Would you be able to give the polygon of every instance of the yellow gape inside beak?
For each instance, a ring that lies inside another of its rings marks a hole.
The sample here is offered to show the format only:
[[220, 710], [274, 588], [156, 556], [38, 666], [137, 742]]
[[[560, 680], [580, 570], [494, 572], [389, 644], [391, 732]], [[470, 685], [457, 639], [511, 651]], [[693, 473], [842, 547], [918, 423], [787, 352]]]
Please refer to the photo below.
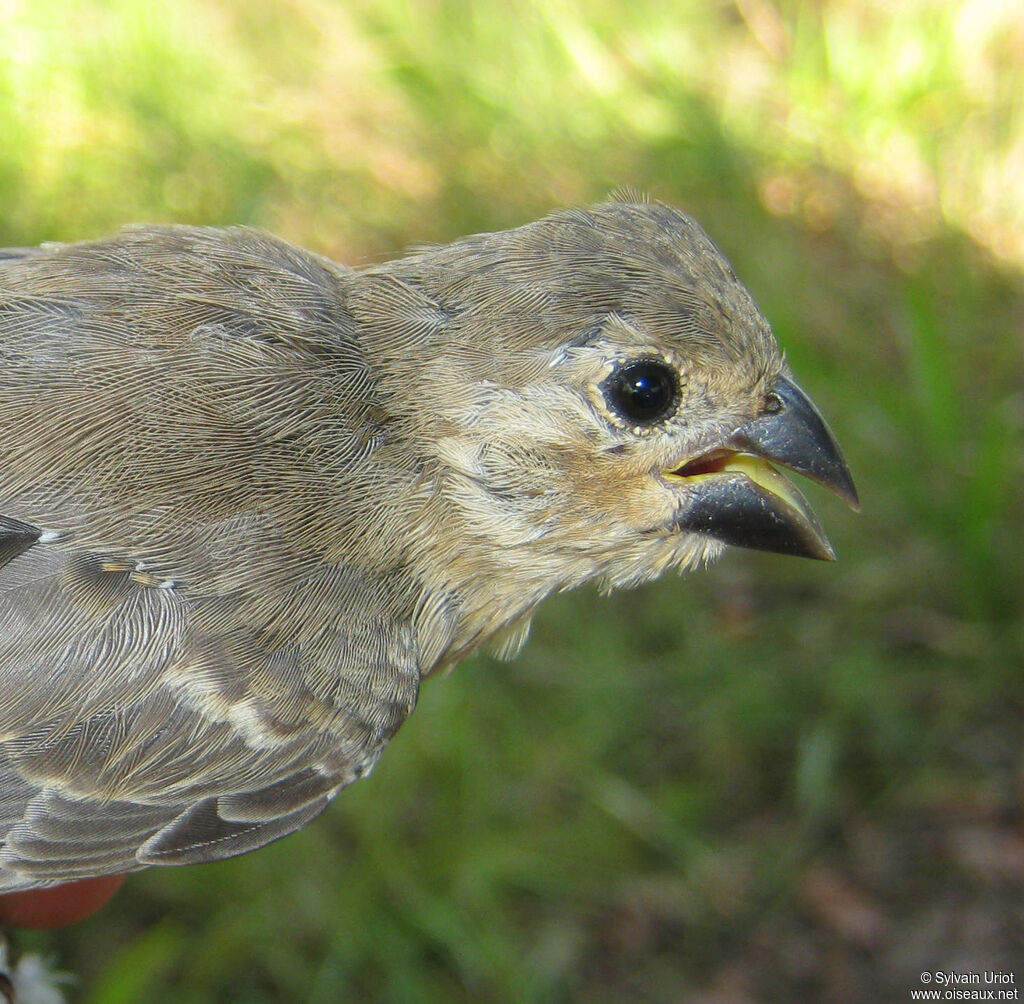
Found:
[[858, 509], [857, 490], [834, 437], [807, 395], [784, 374], [776, 378], [769, 396], [772, 404], [735, 430], [715, 448], [686, 462], [666, 475], [666, 480], [683, 489], [673, 527], [714, 537], [728, 544], [826, 560], [834, 560], [834, 552], [806, 499], [772, 464], [776, 463], [812, 479]]
[[667, 480], [688, 483], [690, 497], [676, 524], [679, 528], [707, 534], [732, 545], [833, 561], [835, 554], [809, 504], [793, 483], [764, 458], [747, 453], [719, 450], [697, 458], [666, 474]]

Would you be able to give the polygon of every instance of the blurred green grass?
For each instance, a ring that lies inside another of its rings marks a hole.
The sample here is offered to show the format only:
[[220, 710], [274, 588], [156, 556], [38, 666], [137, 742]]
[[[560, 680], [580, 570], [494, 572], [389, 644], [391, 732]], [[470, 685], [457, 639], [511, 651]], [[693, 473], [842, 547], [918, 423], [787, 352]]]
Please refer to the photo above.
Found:
[[[512, 225], [627, 184], [694, 212], [724, 248], [770, 318], [798, 374], [838, 432], [863, 494], [860, 517], [815, 496], [842, 559], [834, 567], [734, 552], [712, 570], [601, 600], [585, 592], [549, 600], [523, 655], [509, 666], [478, 657], [430, 686], [371, 779], [353, 787], [312, 827], [263, 851], [222, 865], [139, 875], [101, 917], [56, 936], [28, 936], [81, 976], [81, 1001], [594, 1001], [763, 1000], [896, 998], [924, 968], [999, 967], [1024, 957], [1020, 906], [991, 897], [1001, 883], [1024, 901], [1024, 869], [1012, 864], [1021, 830], [1022, 517], [1024, 188], [1024, 20], [1012, 5], [978, 0], [890, 5], [855, 0], [655, 4], [353, 0], [183, 1], [11, 0], [0, 6], [0, 244], [86, 237], [138, 220], [255, 224], [350, 263], [389, 257], [411, 244]], [[943, 925], [978, 910], [986, 935], [959, 942]]]

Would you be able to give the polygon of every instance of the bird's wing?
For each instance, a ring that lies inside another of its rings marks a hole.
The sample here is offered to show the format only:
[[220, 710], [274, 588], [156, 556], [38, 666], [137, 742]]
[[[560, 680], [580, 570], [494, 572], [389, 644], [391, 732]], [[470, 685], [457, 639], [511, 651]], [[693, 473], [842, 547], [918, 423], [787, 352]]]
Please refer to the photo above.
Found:
[[318, 814], [338, 789], [366, 772], [415, 703], [420, 672], [409, 616], [411, 598], [391, 553], [372, 560], [358, 542], [386, 536], [367, 488], [380, 478], [396, 492], [400, 477], [387, 464], [387, 438], [365, 430], [372, 403], [362, 361], [325, 268], [290, 248], [244, 233], [159, 231], [0, 263], [0, 743], [0, 890], [26, 888], [157, 864], [209, 861], [241, 853], [294, 831]]
[[[380, 608], [374, 585], [337, 565], [311, 569], [288, 588], [271, 588], [275, 603], [240, 592], [190, 596], [187, 583], [166, 585], [126, 562], [93, 554], [58, 555], [45, 541], [25, 545], [29, 532], [21, 522], [4, 520], [5, 562], [0, 572], [0, 670], [5, 694], [0, 719], [0, 889], [130, 870], [149, 864], [209, 861], [242, 853], [291, 832], [315, 817], [335, 792], [367, 771], [415, 702], [418, 680], [415, 651], [407, 626]], [[333, 621], [316, 635], [291, 619], [330, 607]]]
[[[419, 678], [409, 629], [375, 605], [374, 590], [344, 569], [326, 567], [297, 578], [291, 589], [275, 590], [274, 617], [253, 618], [266, 604], [228, 593], [189, 597], [187, 584], [167, 586], [120, 562], [89, 554], [54, 555], [44, 541], [25, 546], [30, 532], [19, 521], [3, 520], [5, 563], [0, 572], [0, 667], [5, 695], [0, 715], [0, 888], [131, 870], [147, 865], [212, 861], [257, 847], [303, 826], [318, 813], [337, 790], [365, 773], [415, 702]], [[330, 630], [308, 637], [290, 622], [329, 607], [335, 612]]]

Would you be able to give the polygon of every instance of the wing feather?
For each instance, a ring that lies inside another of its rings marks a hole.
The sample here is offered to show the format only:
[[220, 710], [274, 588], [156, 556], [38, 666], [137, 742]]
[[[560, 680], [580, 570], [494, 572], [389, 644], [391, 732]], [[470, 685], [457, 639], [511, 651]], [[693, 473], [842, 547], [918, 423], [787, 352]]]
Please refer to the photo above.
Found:
[[[0, 255], [0, 618], [0, 889], [19, 889], [160, 864], [213, 860], [247, 851], [291, 832], [315, 817], [339, 789], [367, 771], [416, 702], [420, 655], [409, 622], [420, 598], [395, 549], [381, 546], [399, 518], [415, 518], [401, 497], [418, 473], [390, 436], [345, 299], [346, 272], [279, 241], [244, 230], [152, 228], [130, 230], [108, 241]], [[373, 504], [381, 485], [391, 493], [394, 505]]]

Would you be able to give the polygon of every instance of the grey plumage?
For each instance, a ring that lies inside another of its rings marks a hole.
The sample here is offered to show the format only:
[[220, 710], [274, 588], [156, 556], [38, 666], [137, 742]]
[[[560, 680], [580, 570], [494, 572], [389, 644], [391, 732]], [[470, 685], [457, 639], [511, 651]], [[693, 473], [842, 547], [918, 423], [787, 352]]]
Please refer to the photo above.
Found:
[[[503, 634], [514, 650], [543, 596], [593, 579], [618, 587], [708, 559], [722, 550], [713, 528], [680, 529], [697, 480], [681, 476], [682, 464], [713, 450], [757, 414], [785, 367], [770, 330], [720, 254], [692, 220], [665, 206], [612, 204], [564, 213], [509, 233], [480, 236], [357, 272], [255, 231], [233, 228], [135, 227], [103, 241], [12, 251], [0, 261], [0, 888], [21, 889], [159, 864], [208, 861], [248, 851], [314, 819], [338, 790], [367, 772], [415, 704], [421, 677]], [[679, 408], [652, 428], [633, 426], [607, 406], [604, 379], [623, 360], [655, 355], [676, 367], [681, 384]]]

